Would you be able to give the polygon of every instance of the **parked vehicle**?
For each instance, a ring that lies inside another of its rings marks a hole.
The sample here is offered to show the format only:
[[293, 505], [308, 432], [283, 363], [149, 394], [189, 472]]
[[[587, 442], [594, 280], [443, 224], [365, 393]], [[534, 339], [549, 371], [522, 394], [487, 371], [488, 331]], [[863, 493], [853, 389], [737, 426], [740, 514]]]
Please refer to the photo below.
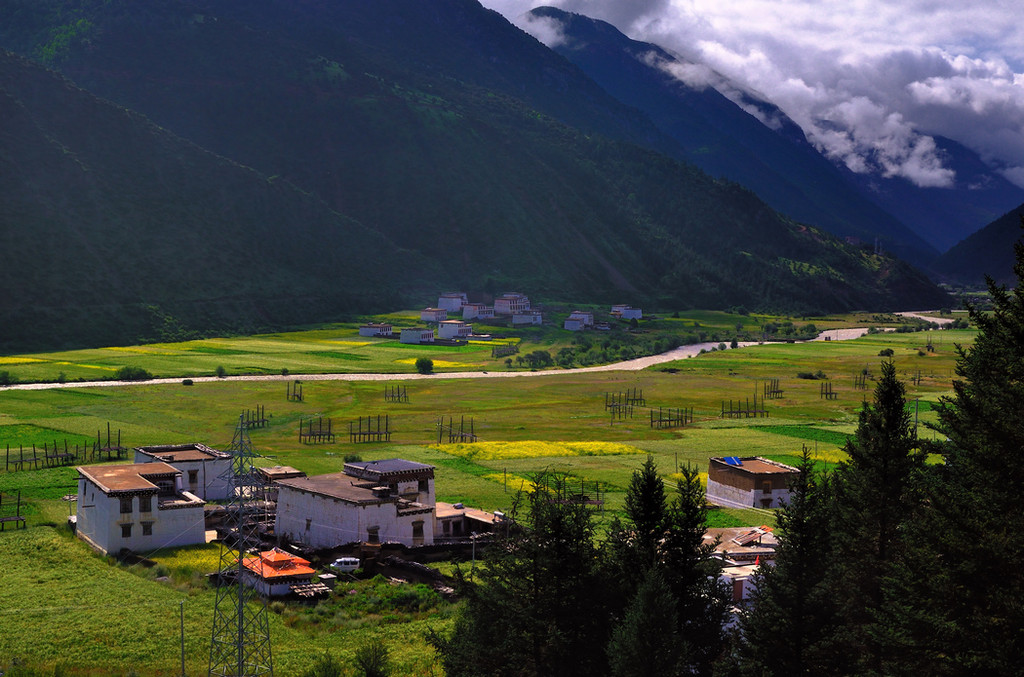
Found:
[[341, 557], [330, 564], [329, 567], [330, 568], [343, 573], [350, 573], [355, 571], [360, 568], [360, 560], [355, 557]]

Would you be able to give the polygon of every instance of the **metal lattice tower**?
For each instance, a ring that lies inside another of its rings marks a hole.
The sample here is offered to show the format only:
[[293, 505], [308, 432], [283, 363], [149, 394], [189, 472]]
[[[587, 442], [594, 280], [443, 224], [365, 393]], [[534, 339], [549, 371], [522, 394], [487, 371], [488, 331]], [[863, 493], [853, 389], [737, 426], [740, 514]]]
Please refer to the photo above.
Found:
[[232, 469], [226, 476], [232, 487], [230, 502], [227, 507], [231, 535], [235, 536], [234, 547], [229, 547], [226, 539], [222, 543], [219, 572], [220, 580], [215, 603], [208, 677], [253, 677], [273, 674], [266, 600], [252, 587], [244, 583], [244, 558], [258, 552], [260, 544], [258, 515], [264, 510], [254, 503], [265, 501], [265, 485], [252, 464], [255, 456], [244, 419], [241, 415], [229, 452], [232, 457]]

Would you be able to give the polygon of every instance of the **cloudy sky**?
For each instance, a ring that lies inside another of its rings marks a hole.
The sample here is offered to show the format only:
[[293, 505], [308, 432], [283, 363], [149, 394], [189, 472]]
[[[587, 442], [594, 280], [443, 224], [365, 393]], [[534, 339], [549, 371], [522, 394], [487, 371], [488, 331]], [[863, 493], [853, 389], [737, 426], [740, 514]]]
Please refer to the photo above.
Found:
[[936, 151], [932, 135], [947, 136], [973, 149], [1011, 180], [1024, 188], [1024, 17], [1019, 0], [824, 0], [481, 0], [546, 43], [558, 38], [549, 26], [528, 25], [521, 16], [534, 6], [549, 5], [608, 21], [633, 38], [659, 44], [694, 62], [702, 63], [773, 101], [801, 126], [816, 146], [856, 171], [904, 177], [922, 186], [948, 186], [956, 178]]

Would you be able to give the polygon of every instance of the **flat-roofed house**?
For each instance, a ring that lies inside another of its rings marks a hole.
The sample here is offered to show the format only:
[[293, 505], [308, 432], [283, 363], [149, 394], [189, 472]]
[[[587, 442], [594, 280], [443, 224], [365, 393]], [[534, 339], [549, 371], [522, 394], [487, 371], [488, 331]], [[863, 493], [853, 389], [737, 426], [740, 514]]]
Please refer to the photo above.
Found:
[[368, 323], [360, 326], [359, 331], [359, 336], [370, 337], [390, 337], [393, 332], [393, 326], [389, 323]]
[[198, 443], [138, 447], [134, 449], [134, 463], [164, 462], [183, 472], [183, 487], [189, 492], [198, 496], [204, 500], [224, 500], [231, 496], [232, 489], [230, 475], [232, 467], [231, 455], [225, 452], [219, 451]]
[[494, 312], [498, 315], [512, 315], [530, 310], [530, 300], [526, 295], [516, 292], [509, 292], [494, 300]]
[[479, 303], [468, 303], [463, 306], [463, 320], [474, 319], [493, 319], [495, 315], [494, 307]]
[[472, 333], [472, 325], [466, 323], [460, 320], [446, 320], [439, 323], [438, 328], [438, 337], [444, 339], [455, 339], [468, 340]]
[[426, 308], [421, 311], [420, 316], [421, 321], [426, 322], [440, 322], [446, 320], [448, 311], [442, 308]]
[[468, 539], [475, 534], [494, 533], [499, 525], [504, 524], [504, 516], [500, 513], [491, 513], [475, 508], [467, 507], [460, 503], [452, 504], [438, 501], [435, 506], [435, 516], [436, 520], [435, 541], [448, 541]]
[[435, 520], [434, 466], [400, 459], [346, 463], [343, 472], [277, 481], [278, 495], [275, 534], [314, 548], [329, 548], [355, 542], [379, 543], [394, 542], [412, 546], [433, 544]]
[[584, 327], [590, 327], [594, 326], [594, 316], [593, 312], [587, 311], [575, 310], [569, 315], [568, 319], [577, 320], [581, 321]]
[[564, 329], [570, 331], [583, 331], [586, 327], [584, 321], [578, 318], [574, 318], [570, 317], [565, 320], [563, 326]]
[[148, 552], [162, 547], [200, 544], [205, 542], [204, 500], [182, 488], [182, 472], [165, 462], [78, 467], [76, 534], [102, 553], [115, 553], [125, 549], [138, 552]]
[[454, 312], [460, 311], [467, 302], [468, 304], [468, 298], [466, 294], [462, 292], [448, 292], [440, 295], [437, 306], [439, 308]]
[[434, 342], [434, 330], [427, 328], [417, 327], [415, 328], [406, 328], [401, 330], [400, 337], [400, 343], [414, 345]]
[[513, 314], [512, 319], [513, 326], [530, 325], [542, 325], [543, 321], [542, 311], [530, 310]]
[[631, 319], [642, 319], [642, 309], [638, 308], [634, 308], [625, 304], [617, 304], [612, 306], [611, 307], [611, 315], [619, 318], [628, 320]]
[[709, 502], [729, 507], [777, 508], [790, 499], [789, 485], [799, 472], [796, 468], [760, 457], [734, 457], [710, 458], [706, 496]]

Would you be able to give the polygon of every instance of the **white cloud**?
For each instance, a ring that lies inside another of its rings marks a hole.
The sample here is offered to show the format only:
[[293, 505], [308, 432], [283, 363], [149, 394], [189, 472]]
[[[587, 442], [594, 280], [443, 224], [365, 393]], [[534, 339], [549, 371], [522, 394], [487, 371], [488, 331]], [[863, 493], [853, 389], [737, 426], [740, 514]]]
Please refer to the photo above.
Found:
[[[991, 0], [970, 4], [957, 0], [908, 0], [898, 3], [869, 0], [853, 3], [822, 3], [812, 0], [625, 0], [484, 0], [484, 4], [513, 19], [543, 3], [606, 20], [633, 38], [655, 42], [706, 68], [686, 66], [674, 72], [683, 82], [716, 86], [715, 71], [752, 91], [763, 93], [803, 128], [809, 139], [830, 156], [840, 159], [855, 172], [875, 171], [888, 176], [901, 176], [924, 186], [950, 185], [952, 179], [932, 136], [946, 136], [974, 149], [1016, 183], [1024, 187], [1020, 158], [1024, 157], [1024, 24], [1019, 20], [1019, 0]], [[739, 93], [722, 92], [740, 102]]]

